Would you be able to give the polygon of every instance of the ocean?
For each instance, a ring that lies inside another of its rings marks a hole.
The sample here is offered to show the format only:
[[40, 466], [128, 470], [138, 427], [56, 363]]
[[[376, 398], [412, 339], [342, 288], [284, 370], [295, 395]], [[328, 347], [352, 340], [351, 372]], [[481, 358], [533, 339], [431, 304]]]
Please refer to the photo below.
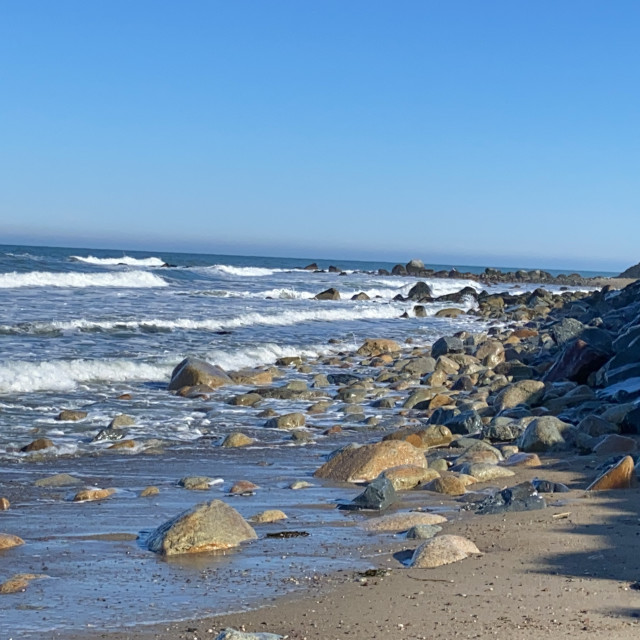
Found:
[[[418, 278], [377, 275], [378, 268], [390, 270], [394, 264], [367, 262], [16, 246], [0, 245], [0, 494], [10, 498], [13, 507], [0, 515], [3, 531], [24, 537], [26, 544], [3, 555], [2, 577], [28, 572], [50, 576], [33, 583], [25, 593], [0, 599], [0, 637], [32, 637], [115, 624], [132, 625], [240, 609], [293, 588], [290, 578], [367, 562], [358, 553], [362, 535], [343, 525], [346, 516], [334, 509], [336, 500], [355, 495], [357, 490], [316, 485], [299, 493], [287, 488], [294, 479], [309, 479], [329, 451], [350, 441], [367, 441], [398, 425], [372, 406], [364, 406], [365, 418], [379, 418], [377, 428], [333, 408], [313, 421], [318, 431], [339, 423], [347, 435], [333, 439], [320, 435], [309, 442], [292, 441], [289, 433], [266, 428], [256, 409], [228, 404], [229, 397], [249, 389], [226, 386], [207, 399], [187, 400], [166, 390], [172, 368], [186, 356], [197, 356], [228, 370], [272, 366], [281, 357], [299, 355], [314, 363], [313, 374], [344, 371], [326, 363], [329, 356], [350, 357], [367, 337], [386, 337], [421, 347], [458, 330], [480, 331], [487, 327], [473, 315], [463, 314], [456, 319], [434, 317], [436, 312], [452, 303], [428, 304], [426, 317], [412, 317], [414, 303], [394, 300], [398, 294], [406, 295]], [[289, 525], [311, 531], [314, 543], [286, 541], [284, 548], [263, 538], [239, 552], [213, 558], [167, 562], [147, 551], [137, 537], [192, 504], [216, 497], [228, 499], [245, 517], [264, 508], [282, 508], [289, 514]], [[116, 487], [113, 499], [94, 504], [71, 503], [72, 489], [42, 490], [33, 486], [36, 479], [60, 472], [70, 473], [89, 486]], [[134, 419], [125, 436], [136, 441], [133, 449], [114, 453], [111, 442], [93, 439], [120, 412]], [[185, 475], [206, 475], [219, 480], [206, 495], [177, 487], [177, 481]], [[472, 280], [426, 279], [436, 296], [482, 285]], [[248, 478], [262, 487], [252, 498], [226, 498], [230, 481]], [[241, 430], [256, 439], [256, 445], [240, 450], [218, 447], [225, 434]], [[39, 437], [48, 438], [55, 444], [44, 452], [24, 453], [20, 448]], [[75, 423], [56, 420], [62, 409], [86, 410], [88, 417]], [[289, 367], [276, 385], [302, 379], [309, 383], [312, 375]], [[332, 286], [340, 291], [340, 301], [317, 301], [313, 296]], [[282, 413], [307, 408], [275, 400], [262, 404]], [[493, 291], [525, 292], [536, 285], [494, 285]], [[151, 483], [161, 489], [154, 499], [139, 499], [140, 490]], [[363, 291], [371, 300], [355, 301], [350, 298]], [[341, 554], [325, 552], [339, 540]], [[304, 270], [314, 260], [323, 272]], [[481, 272], [482, 268], [458, 266], [459, 271]], [[462, 305], [466, 311], [476, 303], [470, 297]]]

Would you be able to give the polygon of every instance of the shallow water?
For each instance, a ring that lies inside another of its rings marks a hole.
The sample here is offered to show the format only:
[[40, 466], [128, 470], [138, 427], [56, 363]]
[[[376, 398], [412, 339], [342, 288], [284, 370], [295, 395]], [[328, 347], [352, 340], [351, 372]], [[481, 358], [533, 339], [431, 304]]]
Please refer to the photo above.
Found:
[[[269, 407], [280, 413], [306, 409], [312, 402], [265, 400], [258, 409], [228, 405], [228, 397], [250, 390], [246, 387], [224, 387], [206, 399], [186, 400], [166, 391], [171, 369], [188, 354], [202, 357], [229, 370], [273, 364], [279, 356], [302, 355], [311, 360], [331, 353], [349, 357], [367, 337], [387, 337], [421, 346], [461, 329], [481, 330], [487, 327], [470, 314], [454, 320], [432, 316], [450, 303], [428, 305], [429, 318], [398, 318], [414, 304], [392, 300], [399, 293], [406, 294], [417, 278], [378, 277], [373, 270], [393, 265], [342, 262], [346, 275], [302, 271], [308, 260], [138, 253], [119, 256], [117, 252], [0, 246], [0, 494], [9, 498], [13, 508], [0, 514], [2, 531], [24, 537], [26, 545], [2, 553], [2, 580], [16, 573], [45, 573], [51, 578], [34, 581], [25, 593], [0, 597], [0, 637], [41, 637], [44, 631], [136, 624], [237, 610], [313, 579], [314, 573], [362, 564], [363, 531], [351, 524], [364, 516], [335, 510], [335, 500], [355, 497], [360, 488], [321, 485], [295, 492], [287, 488], [293, 480], [308, 479], [329, 451], [351, 441], [367, 442], [396, 427], [393, 410], [381, 411], [365, 403], [364, 417], [377, 417], [382, 424], [374, 430], [337, 409], [309, 418], [316, 442], [297, 446], [286, 431], [266, 429], [258, 412]], [[166, 561], [147, 551], [135, 537], [194, 504], [216, 497], [225, 499], [247, 517], [267, 508], [282, 508], [290, 517], [286, 522], [256, 527], [261, 538], [232, 554]], [[33, 486], [36, 479], [59, 472], [73, 473], [86, 486], [116, 487], [116, 496], [99, 503], [72, 503], [73, 489], [44, 489]], [[108, 450], [112, 442], [92, 442], [95, 435], [120, 413], [129, 414], [136, 422], [122, 433], [139, 444], [127, 454]], [[205, 492], [188, 491], [176, 485], [186, 475], [221, 477], [225, 483]], [[316, 364], [308, 375], [289, 367], [275, 384], [311, 379], [314, 373], [345, 372], [340, 367]], [[257, 440], [255, 447], [226, 449], [217, 446], [227, 434], [238, 429]], [[262, 487], [252, 497], [225, 497], [232, 481], [249, 479]], [[428, 279], [436, 296], [479, 284], [460, 280]], [[37, 437], [49, 437], [56, 446], [41, 453], [23, 454], [19, 448]], [[277, 540], [263, 537], [267, 530], [304, 529], [310, 537]], [[59, 422], [55, 417], [66, 408], [87, 410], [88, 417], [77, 422]], [[343, 300], [320, 302], [311, 297], [329, 287], [339, 288]], [[141, 499], [138, 493], [150, 483], [160, 488], [159, 496]], [[322, 430], [339, 423], [345, 431], [333, 437], [322, 436]], [[362, 290], [373, 298], [359, 303], [348, 299]], [[335, 396], [336, 386], [321, 390]]]

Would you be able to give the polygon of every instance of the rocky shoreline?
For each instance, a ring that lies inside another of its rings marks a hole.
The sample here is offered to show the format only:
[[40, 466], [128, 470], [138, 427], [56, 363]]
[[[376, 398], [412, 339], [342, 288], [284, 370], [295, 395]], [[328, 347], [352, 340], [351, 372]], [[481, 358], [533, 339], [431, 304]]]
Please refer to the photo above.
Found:
[[[615, 489], [637, 510], [640, 419], [640, 282], [618, 291], [569, 292], [553, 295], [541, 288], [523, 295], [476, 294], [474, 314], [488, 325], [488, 331], [443, 336], [429, 347], [401, 344], [378, 336], [366, 341], [356, 352], [324, 357], [312, 362], [299, 358], [281, 359], [276, 368], [227, 373], [212, 363], [186, 359], [175, 368], [168, 388], [188, 402], [200, 402], [232, 385], [244, 384], [246, 390], [227, 399], [232, 405], [252, 407], [268, 428], [291, 434], [291, 441], [303, 444], [334, 437], [340, 447], [318, 466], [311, 482], [344, 489], [346, 497], [339, 504], [367, 536], [380, 536], [370, 546], [387, 548], [378, 558], [396, 574], [411, 571], [416, 580], [465, 580], [468, 573], [481, 572], [486, 584], [494, 550], [486, 528], [532, 521], [560, 524], [556, 544], [570, 536], [571, 513], [596, 523]], [[180, 514], [150, 534], [145, 544], [157, 553], [194, 553], [235, 547], [265, 534], [256, 530], [235, 511], [214, 500], [202, 507], [202, 521]], [[239, 623], [239, 615], [202, 623], [178, 636], [175, 626], [115, 634], [113, 638], [215, 637], [222, 625]], [[380, 434], [359, 444], [351, 443], [351, 432], [340, 425], [320, 430], [314, 421], [333, 406], [352, 422], [360, 422]], [[253, 628], [293, 638], [339, 637], [335, 629], [327, 636], [307, 625], [302, 633], [287, 616], [271, 612], [269, 629]], [[44, 575], [25, 573], [7, 577], [0, 590], [14, 599]], [[127, 421], [121, 419], [102, 434], [121, 449], [138, 446], [126, 435]], [[182, 478], [184, 490], [206, 490], [215, 484], [215, 477]], [[357, 585], [399, 582], [397, 589], [406, 589], [408, 577], [389, 578], [375, 572]], [[247, 446], [252, 439], [239, 431], [220, 445], [227, 447]], [[81, 501], [112, 500], [114, 489], [98, 489], [99, 493], [77, 497]], [[400, 621], [392, 632], [399, 638], [424, 637]], [[297, 378], [283, 385], [273, 384], [282, 371], [295, 372]], [[24, 542], [9, 533], [0, 539], [1, 549]], [[421, 305], [430, 304], [430, 293], [423, 288], [412, 299]], [[244, 483], [228, 491], [250, 495], [258, 487]], [[262, 611], [244, 615], [249, 626], [264, 616]], [[353, 628], [350, 637], [369, 638], [371, 632]], [[335, 593], [354, 590], [351, 576]], [[47, 451], [48, 442], [25, 446]], [[631, 599], [636, 581], [625, 580]], [[83, 638], [112, 636], [88, 631]], [[632, 553], [624, 561], [639, 570]], [[535, 540], [537, 526], [524, 539]], [[283, 402], [291, 404], [291, 412], [282, 412]], [[380, 417], [366, 416], [372, 407]], [[277, 399], [279, 412], [268, 405]], [[596, 628], [603, 631], [606, 615]], [[354, 484], [362, 492], [352, 497]], [[281, 605], [291, 615], [291, 605]]]

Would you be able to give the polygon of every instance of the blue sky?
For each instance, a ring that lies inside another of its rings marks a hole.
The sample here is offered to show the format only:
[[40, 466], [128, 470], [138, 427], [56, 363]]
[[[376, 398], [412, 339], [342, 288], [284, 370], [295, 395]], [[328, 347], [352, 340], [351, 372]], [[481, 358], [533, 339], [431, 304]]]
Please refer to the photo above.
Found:
[[417, 255], [427, 262], [619, 269], [639, 261], [640, 203], [640, 3], [635, 1], [389, 0], [185, 0], [16, 0], [0, 3], [0, 242], [295, 256], [403, 260]]

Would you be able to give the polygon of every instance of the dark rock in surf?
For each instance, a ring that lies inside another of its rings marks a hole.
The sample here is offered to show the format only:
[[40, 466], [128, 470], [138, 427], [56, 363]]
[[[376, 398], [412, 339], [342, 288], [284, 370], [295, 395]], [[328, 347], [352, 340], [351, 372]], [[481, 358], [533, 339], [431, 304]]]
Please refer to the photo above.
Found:
[[320, 300], [340, 300], [340, 294], [338, 290], [334, 288], [330, 288], [326, 290], [317, 294], [313, 299]]
[[170, 382], [168, 386], [168, 390], [178, 390], [186, 386], [206, 385], [215, 389], [216, 388], [225, 385], [233, 384], [232, 380], [222, 368], [197, 358], [186, 358], [175, 367], [172, 373]]

